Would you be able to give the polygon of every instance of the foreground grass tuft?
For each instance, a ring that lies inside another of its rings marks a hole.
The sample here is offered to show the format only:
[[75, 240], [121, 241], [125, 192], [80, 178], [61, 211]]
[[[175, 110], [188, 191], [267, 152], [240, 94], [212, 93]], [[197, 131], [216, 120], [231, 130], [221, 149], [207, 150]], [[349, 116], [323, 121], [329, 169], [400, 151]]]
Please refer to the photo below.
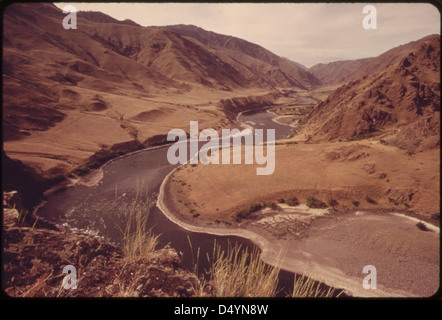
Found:
[[270, 266], [266, 264], [261, 260], [259, 251], [256, 249], [251, 252], [247, 249], [242, 249], [240, 245], [230, 246], [227, 251], [223, 250], [220, 246], [215, 243], [212, 257], [209, 261], [211, 266], [209, 271], [210, 283], [215, 289], [214, 296], [221, 297], [274, 297], [276, 293], [278, 282], [279, 268]]
[[294, 287], [292, 293], [292, 297], [297, 298], [323, 298], [338, 297], [344, 292], [342, 291], [335, 296], [335, 289], [330, 288], [327, 290], [321, 288], [320, 283], [315, 281], [309, 277], [302, 276], [296, 277], [295, 275], [294, 282]]
[[134, 200], [126, 209], [126, 215], [128, 218], [125, 230], [124, 231], [124, 236], [122, 245], [125, 256], [131, 259], [140, 258], [148, 258], [155, 251], [158, 244], [160, 235], [156, 235], [153, 233], [151, 228], [147, 229], [147, 221], [150, 210], [150, 202], [147, 197], [147, 191], [146, 194], [146, 200], [142, 201], [142, 194], [143, 192], [142, 187], [137, 187], [137, 192]]

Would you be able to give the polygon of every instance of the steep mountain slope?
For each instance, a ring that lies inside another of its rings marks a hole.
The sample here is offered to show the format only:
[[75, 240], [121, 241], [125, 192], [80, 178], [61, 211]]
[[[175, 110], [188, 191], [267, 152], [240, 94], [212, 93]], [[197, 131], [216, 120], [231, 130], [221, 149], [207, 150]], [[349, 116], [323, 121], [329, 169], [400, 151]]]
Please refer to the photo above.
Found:
[[77, 19], [78, 28], [66, 30], [61, 26], [65, 14], [52, 4], [41, 3], [23, 4], [16, 3], [7, 7], [4, 16], [3, 52], [4, 138], [10, 140], [23, 138], [35, 131], [45, 131], [64, 120], [71, 109], [77, 109], [102, 113], [113, 105], [101, 93], [143, 99], [168, 95], [170, 91], [181, 94], [200, 88], [230, 91], [240, 89], [257, 88], [267, 92], [277, 87], [295, 87], [303, 89], [319, 83], [312, 75], [291, 62], [281, 58], [261, 47], [240, 39], [212, 33], [199, 28], [194, 29], [189, 36], [189, 27], [142, 27], [131, 21], [119, 21], [99, 12], [79, 12]]
[[[4, 139], [9, 140], [28, 136], [30, 132], [46, 130], [64, 119], [69, 110], [75, 109], [99, 111], [107, 108], [107, 103], [100, 98], [99, 92], [103, 92], [127, 96], [148, 97], [151, 90], [165, 88], [182, 88], [181, 84], [111, 49], [109, 43], [100, 43], [96, 37], [97, 31], [96, 26], [102, 26], [79, 18], [77, 30], [63, 30], [61, 23], [64, 16], [60, 10], [51, 4], [39, 4], [14, 4], [7, 7], [4, 17], [3, 52], [3, 111]], [[120, 26], [127, 29], [138, 29], [131, 26]], [[106, 24], [112, 27], [116, 24]]]
[[327, 85], [338, 84], [344, 82], [347, 76], [360, 66], [365, 63], [370, 59], [365, 57], [364, 59], [350, 60], [346, 60], [336, 61], [328, 63], [320, 63], [313, 66], [308, 69], [322, 84]]
[[403, 58], [410, 53], [414, 51], [424, 42], [432, 38], [435, 35], [430, 35], [423, 38], [391, 49], [376, 57], [351, 60], [343, 60], [324, 64], [320, 63], [313, 66], [308, 69], [321, 83], [323, 85], [328, 85], [341, 84], [367, 76], [384, 68], [388, 65], [396, 62]]
[[184, 36], [197, 41], [214, 50], [218, 54], [224, 54], [232, 59], [231, 63], [238, 67], [241, 65], [245, 66], [251, 70], [254, 77], [258, 77], [274, 86], [298, 87], [304, 89], [311, 88], [320, 84], [320, 82], [313, 75], [298, 64], [285, 58], [279, 57], [263, 47], [235, 37], [223, 35], [208, 31], [192, 25], [176, 25], [166, 27]]
[[433, 39], [436, 35], [430, 35], [415, 41], [412, 41], [406, 44], [393, 48], [378, 56], [368, 59], [365, 63], [361, 65], [346, 76], [342, 81], [345, 82], [358, 79], [378, 71], [390, 64], [396, 63], [410, 53], [416, 50], [421, 46], [421, 44], [429, 40]]
[[440, 36], [433, 36], [428, 38], [415, 50], [397, 62], [373, 74], [348, 83], [334, 91], [327, 100], [319, 104], [303, 121], [305, 125], [302, 131], [306, 136], [310, 136], [312, 141], [319, 141], [341, 139], [355, 139], [373, 135], [382, 135], [384, 139], [400, 147], [413, 151], [419, 146], [426, 148], [439, 146], [440, 121]]
[[115, 19], [103, 13], [94, 11], [81, 11], [77, 13], [78, 18], [79, 17], [84, 18], [94, 22], [105, 23], [111, 23], [122, 24], [141, 27], [140, 26], [140, 25], [129, 19], [122, 21]]

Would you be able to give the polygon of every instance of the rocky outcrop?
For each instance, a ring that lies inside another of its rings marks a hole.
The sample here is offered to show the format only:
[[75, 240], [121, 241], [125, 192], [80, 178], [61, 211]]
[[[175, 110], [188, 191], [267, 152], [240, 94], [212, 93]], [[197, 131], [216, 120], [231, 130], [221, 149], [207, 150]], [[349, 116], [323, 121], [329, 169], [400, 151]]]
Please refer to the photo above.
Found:
[[310, 141], [323, 141], [343, 139], [349, 140], [360, 139], [376, 135], [396, 146], [412, 151], [417, 147], [432, 148], [439, 146], [440, 121], [440, 36], [434, 36], [426, 40], [414, 51], [410, 53], [399, 61], [375, 73], [350, 82], [336, 89], [326, 100], [321, 103], [302, 121], [305, 125], [303, 132]]
[[[147, 258], [130, 259], [124, 256], [121, 249], [92, 236], [70, 231], [61, 231], [51, 230], [34, 226], [24, 225], [20, 215], [16, 209], [6, 208], [4, 214], [3, 237], [3, 272], [2, 283], [5, 293], [13, 297], [186, 297], [194, 295], [194, 289], [198, 281], [197, 277], [183, 268], [182, 263], [176, 251], [169, 247], [158, 250]], [[76, 267], [77, 277], [77, 289], [64, 289], [62, 285], [64, 277], [63, 268], [68, 265]]]

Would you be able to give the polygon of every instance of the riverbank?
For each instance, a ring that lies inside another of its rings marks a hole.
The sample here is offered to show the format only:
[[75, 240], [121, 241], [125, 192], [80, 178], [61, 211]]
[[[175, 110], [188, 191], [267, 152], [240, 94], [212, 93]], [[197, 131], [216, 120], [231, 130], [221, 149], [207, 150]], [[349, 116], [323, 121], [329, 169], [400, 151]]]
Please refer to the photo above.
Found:
[[[282, 212], [264, 213], [261, 219], [236, 225], [219, 224], [215, 226], [213, 222], [196, 219], [191, 220], [177, 215], [170, 200], [168, 183], [173, 172], [167, 176], [160, 188], [157, 205], [170, 220], [187, 230], [225, 236], [232, 235], [242, 237], [251, 240], [261, 249], [263, 261], [269, 264], [297, 274], [305, 274], [334, 288], [343, 288], [346, 294], [357, 297], [425, 297], [433, 295], [438, 290], [439, 234], [438, 228], [431, 226], [426, 232], [417, 228], [415, 222], [409, 218], [378, 211], [356, 211], [344, 213], [330, 212], [326, 209], [310, 210], [304, 206], [286, 209]], [[377, 290], [367, 290], [362, 287], [362, 281], [365, 276], [362, 272], [363, 266], [374, 264], [382, 273], [382, 281], [378, 281]], [[275, 235], [274, 230], [282, 226], [294, 225], [298, 223], [298, 228], [293, 230], [293, 234], [282, 239]], [[424, 281], [417, 281], [413, 275], [425, 274]], [[427, 248], [425, 252], [421, 251], [423, 247]], [[380, 245], [371, 245], [378, 242]], [[397, 255], [401, 257], [398, 262]]]

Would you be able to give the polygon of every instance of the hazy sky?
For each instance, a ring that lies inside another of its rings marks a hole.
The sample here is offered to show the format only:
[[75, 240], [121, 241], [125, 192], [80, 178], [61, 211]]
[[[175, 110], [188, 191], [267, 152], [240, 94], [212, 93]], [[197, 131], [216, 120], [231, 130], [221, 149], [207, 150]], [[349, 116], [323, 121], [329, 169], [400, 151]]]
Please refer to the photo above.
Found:
[[[72, 3], [78, 11], [87, 10], [103, 12], [119, 20], [130, 19], [143, 26], [156, 26], [180, 24], [192, 24], [214, 32], [235, 36], [260, 45], [279, 55], [301, 63], [308, 67], [320, 62], [324, 63], [338, 60], [355, 59], [376, 56], [391, 48], [435, 33], [440, 34], [440, 14], [436, 7], [429, 4], [408, 3], [398, 4], [374, 4], [377, 12], [377, 30], [365, 30], [361, 24], [365, 15], [362, 11], [364, 6], [371, 3], [357, 3], [345, 4], [267, 3], [263, 4], [253, 3], [185, 3]], [[61, 8], [70, 3], [55, 3]]]

